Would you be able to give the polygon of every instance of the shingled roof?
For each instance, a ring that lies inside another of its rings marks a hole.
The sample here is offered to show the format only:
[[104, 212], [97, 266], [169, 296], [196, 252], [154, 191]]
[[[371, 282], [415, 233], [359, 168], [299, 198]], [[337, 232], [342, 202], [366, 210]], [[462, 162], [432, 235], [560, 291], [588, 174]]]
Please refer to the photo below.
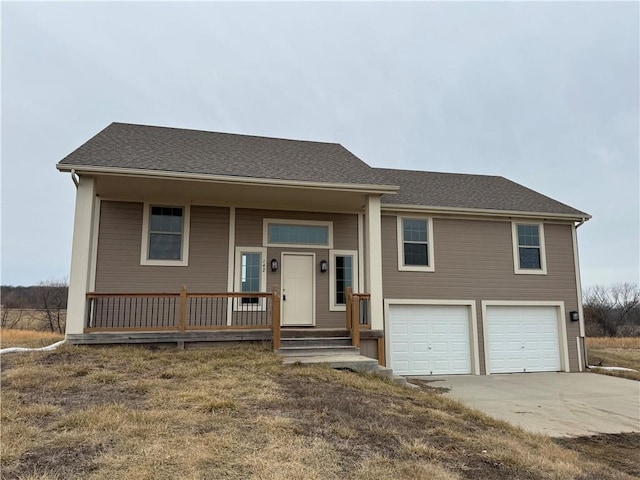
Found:
[[514, 182], [500, 176], [445, 173], [378, 168], [376, 170], [380, 176], [380, 181], [399, 185], [400, 189], [396, 195], [382, 197], [383, 204], [428, 206], [458, 209], [472, 209], [559, 214], [574, 215], [578, 217], [589, 217], [589, 215]]
[[59, 162], [58, 168], [82, 166], [181, 173], [322, 183], [364, 185], [376, 185], [380, 179], [372, 168], [339, 144], [293, 140], [172, 128], [117, 123], [113, 123]]
[[263, 137], [182, 129], [118, 123], [112, 123], [61, 161], [57, 167], [64, 171], [86, 167], [91, 170], [114, 169], [136, 172], [153, 172], [195, 174], [216, 177], [233, 177], [360, 186], [364, 188], [377, 187], [372, 191], [390, 191], [392, 186], [400, 186], [398, 194], [382, 196], [382, 204], [457, 209], [466, 209], [553, 214], [584, 218], [589, 215], [500, 176], [441, 173], [378, 168], [372, 168], [339, 144]]

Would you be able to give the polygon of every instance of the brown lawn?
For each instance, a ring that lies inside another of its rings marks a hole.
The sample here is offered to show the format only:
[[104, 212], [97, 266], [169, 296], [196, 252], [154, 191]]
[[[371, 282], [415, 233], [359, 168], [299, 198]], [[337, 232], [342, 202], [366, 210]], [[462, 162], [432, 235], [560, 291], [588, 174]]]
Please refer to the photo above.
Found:
[[[318, 367], [283, 367], [280, 359], [262, 346], [250, 346], [189, 350], [154, 350], [137, 347], [82, 348], [65, 346], [54, 352], [2, 355], [2, 478], [41, 479], [87, 478], [92, 479], [425, 479], [626, 479], [640, 473], [632, 466], [608, 463], [602, 447], [599, 454], [585, 454], [564, 447], [543, 436], [529, 434], [464, 407], [432, 391], [401, 388], [376, 377]], [[637, 444], [631, 457], [639, 458]]]
[[620, 371], [614, 371], [595, 368], [591, 370], [597, 373], [600, 373], [640, 381], [640, 337], [627, 337], [623, 338], [613, 337], [592, 337], [586, 339], [589, 364], [593, 366], [623, 367], [636, 370], [636, 372]]

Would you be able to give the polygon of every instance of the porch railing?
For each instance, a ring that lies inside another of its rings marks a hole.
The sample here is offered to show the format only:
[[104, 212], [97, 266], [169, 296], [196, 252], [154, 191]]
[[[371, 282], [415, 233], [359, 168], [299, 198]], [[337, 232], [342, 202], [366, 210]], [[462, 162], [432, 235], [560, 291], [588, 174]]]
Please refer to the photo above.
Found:
[[361, 294], [353, 293], [352, 288], [348, 287], [346, 294], [346, 327], [350, 332], [353, 346], [360, 347], [360, 329], [371, 329], [370, 302], [370, 294]]
[[177, 331], [229, 329], [272, 329], [274, 348], [279, 348], [280, 340], [280, 296], [276, 287], [271, 293], [254, 292], [232, 293], [188, 293], [186, 287], [182, 287], [179, 293], [88, 293], [85, 332], [159, 331]]

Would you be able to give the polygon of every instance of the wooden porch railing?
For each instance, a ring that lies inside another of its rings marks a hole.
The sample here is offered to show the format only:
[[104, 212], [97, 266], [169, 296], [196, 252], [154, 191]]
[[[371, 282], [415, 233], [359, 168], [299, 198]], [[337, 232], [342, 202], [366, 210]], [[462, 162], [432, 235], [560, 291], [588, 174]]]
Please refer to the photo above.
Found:
[[270, 293], [257, 292], [253, 293], [188, 293], [184, 285], [178, 293], [88, 293], [85, 332], [161, 331], [178, 331], [238, 329], [272, 329], [273, 349], [280, 347], [280, 297], [277, 287]]
[[359, 294], [353, 293], [352, 288], [348, 286], [346, 294], [346, 328], [350, 333], [352, 341], [352, 346], [360, 347], [360, 329], [371, 329], [370, 308], [370, 294]]

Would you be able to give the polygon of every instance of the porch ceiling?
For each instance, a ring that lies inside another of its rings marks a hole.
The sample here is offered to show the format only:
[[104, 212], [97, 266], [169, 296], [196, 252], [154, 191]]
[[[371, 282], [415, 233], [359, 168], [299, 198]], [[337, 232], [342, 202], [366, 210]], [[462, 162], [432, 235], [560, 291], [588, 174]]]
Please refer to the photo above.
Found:
[[313, 186], [305, 187], [281, 185], [264, 185], [176, 179], [147, 178], [113, 175], [98, 175], [96, 179], [96, 192], [101, 198], [114, 200], [181, 203], [200, 205], [214, 205], [269, 209], [338, 212], [360, 212], [364, 210], [367, 192], [347, 191], [329, 187]]

